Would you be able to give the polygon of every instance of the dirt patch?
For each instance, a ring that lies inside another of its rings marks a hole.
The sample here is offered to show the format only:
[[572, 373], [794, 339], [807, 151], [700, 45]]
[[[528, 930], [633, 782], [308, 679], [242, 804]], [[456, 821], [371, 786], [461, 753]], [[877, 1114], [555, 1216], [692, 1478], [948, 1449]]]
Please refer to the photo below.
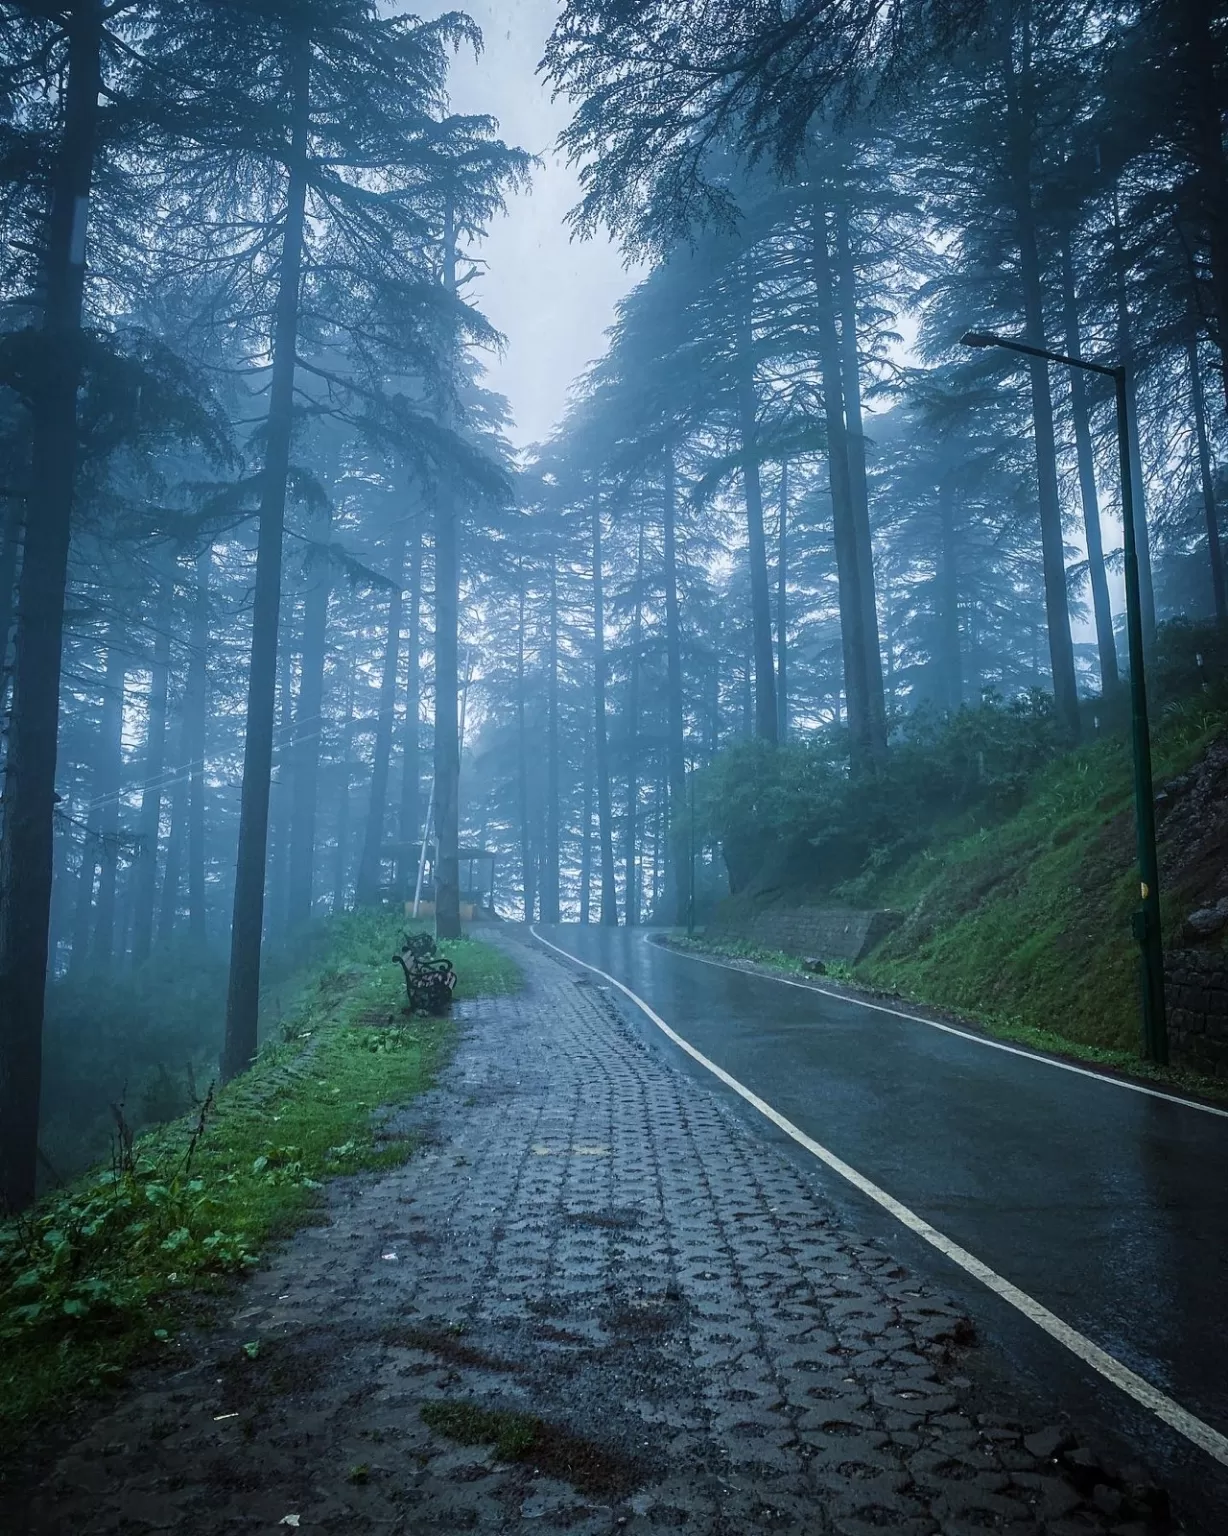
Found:
[[1189, 908], [1212, 904], [1228, 894], [1228, 864], [1223, 853], [1228, 842], [1228, 737], [1222, 737], [1211, 745], [1202, 759], [1188, 772], [1162, 785], [1157, 796], [1157, 811], [1160, 818], [1162, 887], [1181, 900]]
[[492, 1354], [464, 1341], [463, 1337], [455, 1332], [415, 1328], [396, 1328], [385, 1334], [385, 1341], [395, 1347], [410, 1349], [433, 1354], [449, 1364], [505, 1373], [516, 1372], [519, 1368], [515, 1363]]
[[535, 1472], [569, 1483], [580, 1493], [620, 1498], [642, 1484], [645, 1472], [634, 1459], [590, 1441], [561, 1426], [527, 1414], [484, 1408], [464, 1400], [448, 1400], [425, 1405], [420, 1412], [424, 1422], [435, 1432], [464, 1445], [492, 1444], [498, 1460], [531, 1464]]
[[336, 1341], [322, 1336], [304, 1335], [293, 1341], [263, 1338], [243, 1345], [215, 1362], [222, 1385], [222, 1412], [238, 1412], [257, 1408], [266, 1400], [312, 1392], [319, 1386]]
[[544, 1323], [533, 1329], [532, 1337], [541, 1341], [575, 1345], [583, 1345], [588, 1342], [583, 1335], [570, 1330], [555, 1327]]

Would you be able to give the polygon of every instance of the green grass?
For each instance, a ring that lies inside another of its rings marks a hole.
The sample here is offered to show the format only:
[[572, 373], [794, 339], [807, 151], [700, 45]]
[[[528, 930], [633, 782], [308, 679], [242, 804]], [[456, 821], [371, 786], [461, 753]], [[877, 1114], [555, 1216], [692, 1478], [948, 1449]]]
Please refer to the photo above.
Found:
[[[906, 995], [1037, 1030], [1087, 1046], [1128, 1053], [1137, 1047], [1136, 948], [1130, 932], [1130, 914], [1137, 903], [1130, 766], [1123, 744], [1115, 742], [1082, 749], [1044, 771], [1018, 814], [1000, 825], [927, 851], [865, 893], [874, 903], [907, 912], [907, 922], [856, 969], [858, 978]], [[1156, 733], [1156, 778], [1161, 780], [1190, 766], [1224, 724], [1224, 717], [1189, 707], [1171, 711]], [[1170, 931], [1184, 914], [1171, 892], [1165, 917]]]
[[[928, 850], [860, 894], [867, 902], [907, 913], [906, 922], [854, 970], [854, 979], [911, 999], [969, 1014], [996, 1034], [1138, 1071], [1139, 1027], [1137, 948], [1129, 926], [1137, 901], [1131, 769], [1123, 742], [1088, 746], [1042, 772], [1019, 813], [1000, 825]], [[1166, 710], [1153, 734], [1156, 783], [1188, 769], [1228, 723], [1223, 714], [1196, 702]], [[1192, 898], [1179, 888], [1162, 891], [1166, 940], [1173, 942]], [[1204, 1084], [1189, 1073], [1165, 1075]]]
[[530, 1463], [537, 1472], [568, 1482], [580, 1492], [606, 1498], [623, 1496], [644, 1481], [643, 1468], [621, 1450], [601, 1446], [564, 1427], [527, 1413], [486, 1408], [467, 1399], [453, 1399], [426, 1403], [420, 1411], [423, 1421], [437, 1434], [467, 1446], [491, 1444], [498, 1461]]
[[[962, 1023], [993, 1038], [1152, 1081], [1188, 1093], [1228, 1102], [1228, 1083], [1182, 1067], [1159, 1068], [1141, 1060], [1135, 1051], [1108, 1048], [1077, 1042], [1053, 1030], [1041, 1028], [1004, 1014], [988, 1014], [983, 1011], [950, 1009]], [[668, 936], [667, 945], [685, 952], [749, 961], [771, 973], [804, 978], [820, 984], [826, 981], [847, 983], [876, 997], [934, 1007], [931, 998], [887, 988], [868, 979], [874, 968], [869, 962], [855, 968], [832, 962], [822, 977], [810, 973], [799, 958], [744, 941]]]
[[[428, 1087], [454, 1040], [451, 1021], [407, 1014], [401, 970], [390, 961], [402, 925], [388, 914], [363, 913], [335, 921], [320, 951], [283, 1002], [278, 1026], [250, 1072], [210, 1097], [197, 1114], [132, 1141], [120, 1133], [110, 1168], [94, 1171], [41, 1202], [28, 1216], [0, 1225], [0, 1453], [15, 1451], [32, 1425], [122, 1378], [126, 1368], [167, 1341], [178, 1324], [199, 1310], [202, 1297], [253, 1265], [264, 1247], [312, 1219], [328, 1178], [402, 1163], [412, 1152], [411, 1142], [384, 1134], [380, 1107], [403, 1104]], [[502, 951], [478, 941], [444, 944], [458, 972], [458, 999], [511, 991], [519, 984], [519, 970]]]
[[[938, 838], [900, 867], [868, 869], [827, 897], [837, 903], [893, 909], [905, 914], [905, 923], [854, 968], [830, 967], [828, 975], [922, 1004], [951, 1010], [994, 1036], [1223, 1099], [1228, 1085], [1185, 1069], [1155, 1069], [1141, 1061], [1136, 949], [1130, 917], [1138, 904], [1131, 759], [1124, 739], [1091, 744], [1054, 762], [1038, 774], [1019, 812], [992, 826]], [[1152, 725], [1156, 785], [1189, 769], [1228, 727], [1223, 702], [1197, 696], [1166, 707]], [[693, 947], [762, 963], [792, 974], [803, 970], [800, 960], [753, 945], [697, 939]], [[1177, 881], [1162, 890], [1166, 942], [1175, 943], [1185, 915], [1202, 895]]]
[[[688, 936], [671, 932], [667, 939], [669, 946], [684, 952], [749, 961], [783, 973], [794, 974], [816, 979], [816, 973], [808, 969], [802, 958], [748, 941], [724, 937], [710, 939], [703, 935]], [[834, 980], [850, 980], [852, 975], [850, 968], [840, 962], [826, 961], [822, 976]]]

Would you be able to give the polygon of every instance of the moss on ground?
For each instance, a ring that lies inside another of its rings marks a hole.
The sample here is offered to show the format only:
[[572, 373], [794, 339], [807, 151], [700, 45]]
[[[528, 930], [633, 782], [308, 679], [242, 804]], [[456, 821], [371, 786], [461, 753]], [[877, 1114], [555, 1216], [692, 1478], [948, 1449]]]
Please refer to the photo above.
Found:
[[[360, 913], [334, 922], [326, 949], [301, 979], [275, 1033], [248, 1074], [209, 1096], [194, 1115], [134, 1140], [119, 1125], [111, 1167], [94, 1171], [45, 1199], [27, 1216], [0, 1225], [0, 1453], [15, 1451], [33, 1425], [52, 1413], [64, 1415], [79, 1397], [115, 1384], [135, 1360], [152, 1356], [177, 1326], [200, 1309], [202, 1297], [254, 1264], [264, 1247], [313, 1219], [329, 1177], [399, 1164], [412, 1153], [412, 1142], [385, 1134], [379, 1109], [402, 1104], [427, 1088], [448, 1053], [455, 1032], [449, 1019], [413, 1017], [406, 1012], [402, 972], [390, 961], [402, 924], [394, 914]], [[513, 960], [491, 944], [463, 941], [442, 946], [458, 971], [457, 999], [512, 991], [521, 979]]]
[[430, 1402], [421, 1409], [422, 1420], [439, 1435], [467, 1446], [491, 1444], [497, 1460], [531, 1463], [538, 1472], [570, 1483], [580, 1492], [595, 1496], [614, 1497], [626, 1494], [645, 1480], [639, 1463], [619, 1451], [602, 1447], [564, 1428], [527, 1413], [486, 1408], [465, 1398]]

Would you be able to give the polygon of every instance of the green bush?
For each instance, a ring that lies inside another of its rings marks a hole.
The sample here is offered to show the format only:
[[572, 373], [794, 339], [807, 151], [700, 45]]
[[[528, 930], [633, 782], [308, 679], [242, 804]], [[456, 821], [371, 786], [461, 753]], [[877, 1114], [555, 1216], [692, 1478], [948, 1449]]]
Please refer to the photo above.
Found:
[[925, 707], [906, 717], [896, 728], [886, 762], [874, 772], [850, 778], [842, 762], [840, 742], [826, 734], [776, 748], [750, 739], [723, 752], [700, 778], [699, 803], [705, 837], [721, 844], [734, 893], [758, 883], [827, 890], [871, 870], [878, 874], [925, 846], [937, 830], [958, 823], [968, 828], [1000, 821], [1018, 808], [1035, 773], [1057, 754], [1059, 747], [1050, 696], [1037, 690], [1008, 703], [988, 693], [981, 704], [945, 717]]

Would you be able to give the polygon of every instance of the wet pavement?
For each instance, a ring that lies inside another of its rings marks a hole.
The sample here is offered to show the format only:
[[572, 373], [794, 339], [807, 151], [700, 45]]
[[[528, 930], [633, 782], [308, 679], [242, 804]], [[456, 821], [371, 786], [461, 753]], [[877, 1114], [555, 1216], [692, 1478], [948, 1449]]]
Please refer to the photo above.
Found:
[[[95, 1536], [160, 1530], [198, 1536], [293, 1529], [352, 1533], [575, 1532], [585, 1536], [794, 1532], [801, 1536], [965, 1536], [992, 1531], [1017, 1536], [1142, 1536], [1169, 1528], [1145, 1470], [1110, 1469], [1078, 1425], [1055, 1424], [1053, 1393], [1024, 1388], [992, 1341], [979, 1342], [958, 1298], [849, 1219], [819, 1178], [644, 1039], [595, 983], [505, 930], [527, 972], [522, 994], [465, 1006], [459, 1051], [437, 1090], [393, 1118], [389, 1130], [422, 1136], [416, 1156], [391, 1173], [338, 1183], [330, 1192], [326, 1224], [304, 1230], [241, 1288], [221, 1326], [180, 1342], [178, 1366], [148, 1373], [64, 1450], [32, 1503], [0, 1515], [3, 1530]], [[498, 1461], [490, 1438], [529, 1425], [531, 1437]]]
[[[821, 1144], [1222, 1435], [1228, 1432], [1228, 1117], [1135, 1091], [1098, 1076], [1081, 1074], [816, 991], [660, 947], [641, 931], [566, 928], [538, 930], [544, 938], [625, 982], [686, 1040]], [[1228, 1470], [1157, 1420], [968, 1276], [899, 1227], [730, 1094], [754, 1133], [784, 1145], [851, 1214], [955, 1294], [1038, 1389], [1058, 1384], [1060, 1401], [1124, 1445], [1147, 1452], [1200, 1506], [1211, 1530], [1228, 1531]], [[719, 1092], [715, 1080], [619, 997], [645, 1041]]]

